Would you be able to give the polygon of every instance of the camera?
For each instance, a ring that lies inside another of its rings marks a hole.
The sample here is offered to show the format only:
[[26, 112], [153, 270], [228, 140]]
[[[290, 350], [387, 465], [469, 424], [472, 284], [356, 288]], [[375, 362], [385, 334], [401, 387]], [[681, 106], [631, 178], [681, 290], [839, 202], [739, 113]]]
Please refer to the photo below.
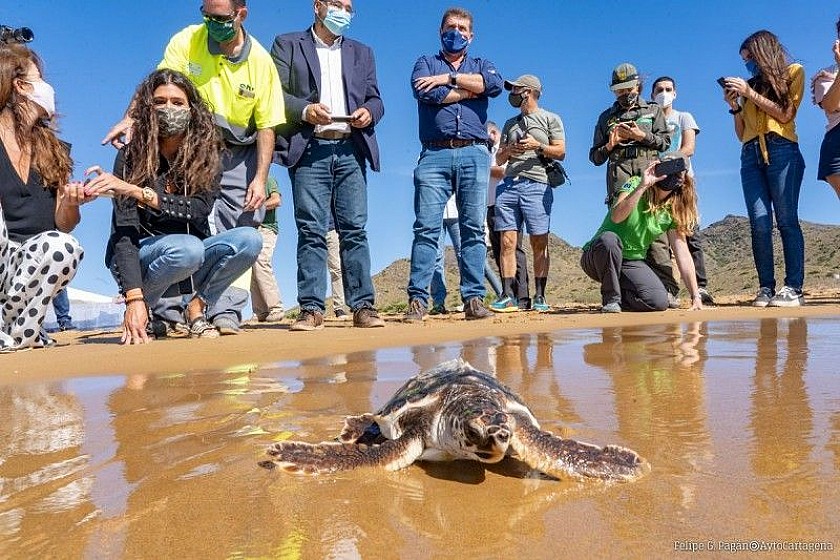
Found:
[[686, 170], [686, 164], [685, 159], [680, 157], [680, 158], [669, 159], [657, 163], [654, 167], [654, 174], [657, 176], [668, 175], [672, 175]]
[[0, 25], [0, 44], [25, 43], [31, 42], [34, 38], [34, 34], [30, 28], [26, 27], [15, 28], [8, 26]]

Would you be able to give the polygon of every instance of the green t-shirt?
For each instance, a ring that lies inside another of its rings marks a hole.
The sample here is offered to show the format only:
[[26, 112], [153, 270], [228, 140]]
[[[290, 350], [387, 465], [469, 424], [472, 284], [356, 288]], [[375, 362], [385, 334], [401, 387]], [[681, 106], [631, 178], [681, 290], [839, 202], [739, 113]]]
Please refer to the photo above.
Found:
[[[644, 195], [627, 218], [622, 223], [616, 223], [612, 221], [610, 212], [608, 212], [599, 229], [590, 241], [582, 248], [586, 250], [603, 232], [610, 231], [616, 234], [622, 242], [622, 255], [625, 260], [644, 260], [648, 250], [653, 241], [663, 233], [676, 227], [675, 223], [667, 206], [654, 213], [648, 212]], [[633, 176], [616, 192], [617, 196], [625, 192], [629, 194], [636, 190], [641, 182], [641, 177]]]

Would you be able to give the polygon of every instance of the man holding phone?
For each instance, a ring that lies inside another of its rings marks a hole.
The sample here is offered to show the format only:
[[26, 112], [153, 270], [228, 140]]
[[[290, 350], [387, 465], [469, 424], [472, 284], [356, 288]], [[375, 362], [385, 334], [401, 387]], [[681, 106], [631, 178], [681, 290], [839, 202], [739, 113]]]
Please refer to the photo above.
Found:
[[[696, 136], [701, 132], [691, 112], [674, 110], [673, 103], [677, 96], [674, 78], [662, 76], [653, 81], [651, 93], [653, 100], [662, 108], [671, 138], [671, 144], [668, 150], [661, 153], [660, 157], [668, 153], [678, 151], [684, 155], [687, 161], [688, 175], [694, 177], [691, 159], [695, 151]], [[702, 235], [698, 227], [696, 231], [686, 237], [688, 248], [695, 266], [696, 278], [703, 305], [714, 305], [714, 301], [707, 289], [707, 280], [704, 254], [701, 246], [702, 240]], [[675, 293], [678, 286], [671, 275], [672, 287], [668, 290]], [[724, 78], [719, 78], [718, 83], [725, 88]], [[669, 263], [671, 255], [667, 255]]]
[[385, 326], [374, 307], [374, 291], [370, 274], [370, 255], [366, 232], [367, 210], [366, 161], [374, 172], [380, 169], [379, 154], [374, 127], [385, 114], [379, 91], [372, 50], [367, 46], [344, 36], [354, 16], [352, 0], [315, 0], [313, 25], [305, 31], [277, 36], [271, 52], [283, 86], [287, 123], [278, 128], [276, 161], [289, 168], [298, 236], [297, 250], [299, 319], [290, 327], [292, 331], [323, 330], [326, 292], [327, 252], [326, 234], [332, 211], [339, 238], [347, 305], [353, 310], [353, 326], [366, 328]]
[[616, 193], [630, 177], [641, 175], [649, 163], [658, 157], [659, 153], [667, 150], [671, 142], [663, 112], [658, 105], [645, 101], [640, 95], [642, 83], [635, 66], [629, 63], [622, 63], [613, 70], [610, 88], [616, 98], [615, 102], [599, 116], [594, 133], [593, 144], [589, 153], [590, 161], [597, 166], [607, 163], [606, 183], [607, 189], [606, 204], [611, 205]]

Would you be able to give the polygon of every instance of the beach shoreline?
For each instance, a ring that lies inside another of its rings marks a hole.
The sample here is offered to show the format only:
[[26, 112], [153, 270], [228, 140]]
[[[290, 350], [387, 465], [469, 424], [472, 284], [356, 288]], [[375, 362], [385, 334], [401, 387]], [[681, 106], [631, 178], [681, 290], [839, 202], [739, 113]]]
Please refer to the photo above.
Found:
[[171, 337], [144, 345], [124, 347], [119, 344], [119, 330], [66, 332], [54, 334], [58, 347], [0, 355], [0, 374], [4, 383], [13, 383], [90, 376], [204, 372], [233, 369], [256, 370], [268, 364], [309, 359], [352, 352], [470, 340], [480, 338], [579, 329], [659, 324], [723, 321], [749, 321], [767, 318], [800, 317], [827, 317], [840, 315], [840, 297], [835, 293], [810, 298], [807, 305], [796, 308], [754, 308], [733, 298], [719, 298], [723, 304], [698, 311], [682, 309], [645, 313], [601, 314], [591, 307], [562, 308], [548, 313], [526, 312], [498, 315], [481, 321], [465, 321], [462, 314], [432, 317], [419, 324], [403, 323], [401, 315], [385, 316], [386, 328], [366, 329], [353, 328], [352, 323], [327, 320], [325, 330], [309, 332], [289, 332], [290, 321], [273, 324], [248, 323], [239, 335], [206, 340]]

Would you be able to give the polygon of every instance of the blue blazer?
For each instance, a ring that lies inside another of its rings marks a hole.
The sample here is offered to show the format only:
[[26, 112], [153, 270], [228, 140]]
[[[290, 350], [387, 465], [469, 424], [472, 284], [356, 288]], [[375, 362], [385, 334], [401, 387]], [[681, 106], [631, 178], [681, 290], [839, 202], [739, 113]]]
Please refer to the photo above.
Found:
[[[271, 53], [282, 83], [287, 122], [277, 128], [276, 161], [285, 166], [292, 167], [298, 163], [314, 131], [315, 126], [302, 120], [303, 110], [308, 104], [319, 103], [321, 72], [311, 27], [305, 31], [280, 35], [275, 38]], [[381, 99], [377, 81], [373, 51], [367, 46], [344, 36], [341, 47], [343, 81], [349, 115], [361, 107], [368, 108], [372, 118], [371, 124], [363, 129], [351, 127], [351, 137], [358, 153], [362, 154], [374, 171], [380, 171], [379, 151], [374, 128], [384, 115], [384, 106]]]

